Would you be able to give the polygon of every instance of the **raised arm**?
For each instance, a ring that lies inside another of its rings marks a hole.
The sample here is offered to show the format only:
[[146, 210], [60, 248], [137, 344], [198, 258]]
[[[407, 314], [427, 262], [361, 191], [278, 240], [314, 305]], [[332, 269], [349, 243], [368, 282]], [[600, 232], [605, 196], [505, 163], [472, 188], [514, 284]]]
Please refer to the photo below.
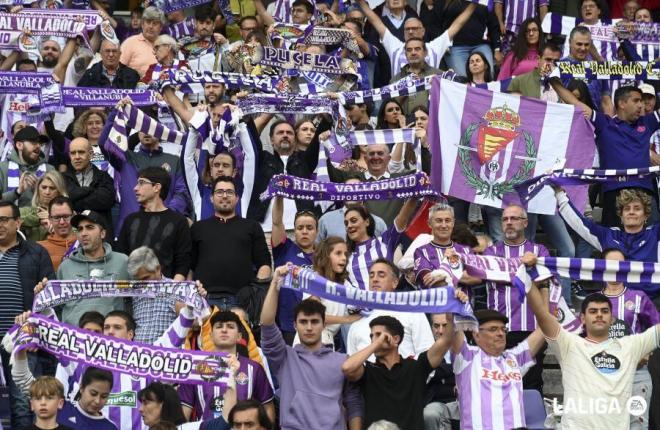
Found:
[[[459, 333], [454, 333], [454, 321], [452, 317], [446, 319], [448, 323], [442, 335], [438, 338], [427, 352], [427, 358], [432, 368], [438, 368], [442, 362], [443, 358], [453, 343], [453, 338], [458, 335]], [[463, 292], [455, 288], [455, 297], [464, 303], [468, 301], [468, 296]], [[461, 337], [463, 332], [460, 332]]]
[[194, 115], [186, 106], [176, 95], [173, 87], [169, 86], [164, 88], [162, 94], [166, 102], [183, 121], [187, 126]]
[[380, 17], [369, 7], [368, 3], [364, 0], [358, 0], [358, 4], [370, 23], [376, 30], [381, 40], [384, 36], [387, 29]]
[[254, 5], [257, 13], [262, 22], [262, 26], [269, 27], [275, 23], [275, 21], [272, 17], [267, 11], [262, 1], [263, 0], [254, 0]]
[[[561, 328], [557, 320], [550, 312], [544, 300], [541, 292], [535, 282], [531, 282], [531, 287], [527, 294], [527, 300], [535, 315], [539, 327], [545, 337], [552, 339], [556, 338]], [[524, 265], [528, 267], [531, 267], [535, 265], [537, 261], [537, 257], [533, 254], [529, 252], [523, 256], [521, 260]], [[534, 341], [535, 337], [531, 339]], [[530, 349], [532, 346], [530, 343]], [[530, 337], [534, 335], [533, 333]]]
[[349, 357], [342, 365], [342, 371], [348, 380], [354, 382], [360, 380], [364, 374], [364, 364], [372, 354], [384, 344], [393, 342], [392, 336], [389, 333], [381, 332], [374, 336], [371, 343], [367, 346]]
[[271, 283], [263, 304], [260, 319], [260, 324], [270, 326], [275, 324], [279, 298], [279, 292], [282, 280], [289, 270], [289, 266], [281, 266], [275, 269]]
[[470, 3], [462, 13], [455, 19], [447, 30], [448, 34], [450, 40], [453, 40], [455, 36], [463, 27], [467, 22], [473, 13], [476, 8], [476, 3]]
[[283, 197], [278, 196], [273, 199], [272, 210], [272, 221], [271, 244], [273, 248], [283, 243], [286, 239], [286, 233], [284, 224], [283, 219], [283, 212], [284, 208]]
[[406, 200], [394, 220], [395, 225], [396, 229], [400, 232], [404, 231], [407, 227], [410, 220], [417, 206], [417, 199], [412, 198]]
[[584, 112], [585, 117], [590, 118], [593, 112], [591, 108], [587, 105], [583, 103], [570, 91], [564, 87], [560, 79], [555, 77], [549, 78], [549, 82], [558, 95], [565, 103], [574, 105], [581, 108]]
[[53, 71], [53, 75], [63, 84], [64, 83], [66, 70], [71, 59], [74, 53], [77, 48], [77, 42], [76, 38], [69, 38], [67, 41], [65, 46], [60, 55], [58, 62]]

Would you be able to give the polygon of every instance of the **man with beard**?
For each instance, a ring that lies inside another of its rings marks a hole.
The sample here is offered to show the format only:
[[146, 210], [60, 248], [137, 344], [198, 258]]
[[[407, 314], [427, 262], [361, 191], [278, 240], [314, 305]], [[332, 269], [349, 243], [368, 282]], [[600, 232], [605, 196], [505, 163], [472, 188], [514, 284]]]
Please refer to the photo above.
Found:
[[[107, 237], [107, 229], [104, 218], [94, 211], [86, 210], [72, 218], [71, 224], [76, 231], [78, 241], [80, 245], [71, 255], [60, 264], [57, 274], [57, 279], [120, 280], [126, 280], [130, 279], [127, 269], [127, 256], [112, 250], [110, 244], [103, 242]], [[124, 309], [124, 299], [120, 297], [105, 297], [101, 298], [90, 298], [71, 301], [63, 305], [62, 312], [62, 322], [76, 326], [84, 312], [95, 310], [105, 315], [112, 311]]]
[[[266, 190], [271, 178], [275, 175], [284, 173], [303, 178], [310, 178], [318, 163], [319, 140], [314, 138], [305, 151], [296, 151], [297, 143], [293, 126], [285, 120], [277, 120], [271, 126], [269, 135], [273, 149], [272, 153], [260, 147], [258, 173], [249, 207], [247, 217], [261, 222], [265, 232], [270, 232], [272, 227], [272, 200], [260, 201], [259, 196]], [[313, 210], [315, 202], [286, 200], [284, 206], [284, 225], [287, 230], [293, 229], [294, 216], [296, 211], [307, 210]]]
[[[537, 323], [532, 310], [525, 299], [521, 299], [511, 284], [488, 281], [487, 286], [487, 308], [498, 312], [508, 319], [508, 333], [506, 337], [506, 348], [511, 348], [523, 341], [537, 328]], [[521, 257], [528, 252], [540, 257], [551, 256], [545, 246], [526, 240], [525, 233], [528, 217], [524, 208], [517, 205], [510, 205], [503, 210], [502, 219], [502, 227], [504, 240], [486, 248], [483, 254], [511, 259]], [[535, 357], [536, 363], [525, 376], [523, 381], [525, 389], [536, 389], [541, 392], [543, 385], [542, 370], [545, 348], [541, 348]], [[552, 283], [549, 298], [557, 297], [557, 291], [559, 287]]]
[[59, 59], [61, 55], [61, 47], [55, 40], [47, 39], [42, 41], [40, 48], [41, 59], [38, 65], [38, 72], [52, 72], [57, 64]]
[[[401, 71], [392, 78], [391, 83], [395, 83], [407, 77], [414, 78], [419, 78], [442, 73], [439, 69], [428, 64], [425, 59], [427, 55], [427, 48], [422, 38], [413, 37], [406, 40], [404, 47], [405, 56], [407, 63], [401, 67]], [[413, 95], [405, 96], [401, 97], [400, 100], [403, 106], [404, 114], [410, 114], [415, 107], [420, 106], [424, 106], [428, 105], [429, 95], [428, 91], [420, 91]]]
[[214, 217], [195, 222], [191, 227], [192, 247], [192, 261], [191, 265], [194, 277], [202, 282], [208, 292], [207, 302], [226, 311], [238, 304], [236, 295], [240, 289], [251, 284], [256, 277], [258, 282], [268, 279], [271, 275], [271, 259], [262, 228], [256, 221], [243, 218], [236, 214], [236, 207], [238, 200], [234, 178], [221, 176], [213, 182], [212, 200], [215, 211]]
[[46, 155], [41, 151], [42, 147], [48, 140], [47, 136], [40, 135], [36, 128], [27, 126], [16, 133], [14, 137], [14, 149], [10, 154], [7, 161], [0, 163], [0, 185], [2, 189], [2, 201], [16, 202], [19, 207], [30, 206], [37, 181], [46, 171], [53, 170], [53, 166], [47, 164]]
[[58, 270], [60, 264], [66, 255], [74, 250], [77, 246], [76, 236], [71, 225], [71, 220], [74, 213], [71, 201], [67, 197], [61, 196], [57, 196], [50, 201], [48, 209], [49, 213], [49, 221], [52, 233], [49, 234], [46, 239], [38, 242], [42, 246], [48, 251], [54, 269]]
[[[347, 356], [323, 345], [322, 336], [325, 320], [325, 306], [315, 299], [306, 299], [297, 304], [294, 310], [294, 325], [301, 343], [293, 347], [287, 345], [275, 322], [282, 279], [288, 272], [288, 266], [283, 266], [276, 269], [261, 312], [261, 336], [263, 352], [268, 360], [269, 367], [280, 383], [280, 425], [282, 429], [305, 428], [314, 428], [330, 430], [356, 430], [362, 428], [362, 403], [358, 387], [348, 382], [341, 368]], [[349, 418], [347, 427], [345, 415]]]
[[193, 36], [185, 37], [179, 40], [181, 46], [181, 50], [193, 71], [212, 71], [219, 70], [220, 62], [220, 45], [227, 42], [222, 36], [223, 42], [217, 45], [214, 35], [214, 30], [217, 13], [211, 6], [205, 5], [195, 9], [195, 28]]

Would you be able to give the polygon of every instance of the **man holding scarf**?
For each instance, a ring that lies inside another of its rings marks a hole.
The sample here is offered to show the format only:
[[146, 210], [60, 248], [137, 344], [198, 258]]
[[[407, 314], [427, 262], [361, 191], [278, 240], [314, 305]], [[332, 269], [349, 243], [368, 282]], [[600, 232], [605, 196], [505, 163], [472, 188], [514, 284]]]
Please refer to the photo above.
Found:
[[[104, 218], [97, 212], [86, 210], [72, 218], [71, 223], [77, 232], [77, 236], [80, 246], [65, 260], [61, 264], [57, 273], [57, 279], [63, 280], [80, 279], [109, 280], [129, 280], [127, 269], [127, 255], [112, 251], [110, 244], [104, 242], [107, 236], [107, 229]], [[62, 308], [62, 321], [75, 326], [85, 312], [94, 310], [105, 314], [113, 310], [121, 310], [125, 309], [123, 298], [118, 297], [100, 298], [83, 299], [65, 303]]]

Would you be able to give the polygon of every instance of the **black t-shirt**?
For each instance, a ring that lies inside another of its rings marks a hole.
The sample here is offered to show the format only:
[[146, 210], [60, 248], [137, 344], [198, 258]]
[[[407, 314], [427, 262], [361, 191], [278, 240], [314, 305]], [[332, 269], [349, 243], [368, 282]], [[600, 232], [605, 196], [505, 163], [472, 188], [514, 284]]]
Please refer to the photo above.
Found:
[[131, 214], [125, 219], [114, 250], [128, 255], [134, 250], [142, 246], [148, 246], [154, 251], [159, 260], [163, 275], [170, 278], [177, 274], [187, 275], [190, 269], [192, 244], [188, 222], [184, 216], [170, 209], [160, 212], [146, 212], [142, 210]]
[[216, 293], [235, 294], [242, 288], [251, 284], [261, 266], [271, 266], [272, 262], [263, 231], [259, 223], [253, 220], [246, 219], [236, 216], [224, 221], [214, 216], [210, 218], [196, 222], [191, 228], [192, 246], [192, 269], [194, 273], [195, 279], [199, 279], [210, 294]]
[[[31, 424], [33, 425], [26, 427], [24, 427], [20, 430], [45, 430], [39, 427], [35, 425], [37, 424]], [[75, 430], [72, 428], [67, 426], [59, 425], [57, 425], [59, 426], [51, 430]]]
[[365, 407], [364, 428], [368, 427], [371, 423], [383, 419], [397, 424], [402, 430], [418, 430], [424, 428], [423, 411], [425, 404], [426, 380], [433, 369], [428, 361], [426, 352], [420, 354], [417, 360], [410, 358], [403, 359], [389, 370], [383, 364], [367, 362], [365, 366], [365, 372], [359, 382], [364, 398]]

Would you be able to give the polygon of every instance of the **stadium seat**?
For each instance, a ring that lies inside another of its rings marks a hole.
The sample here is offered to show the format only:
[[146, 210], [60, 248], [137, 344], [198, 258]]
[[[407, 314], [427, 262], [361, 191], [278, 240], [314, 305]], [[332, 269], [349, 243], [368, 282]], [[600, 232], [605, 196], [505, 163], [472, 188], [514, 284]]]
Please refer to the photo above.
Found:
[[532, 429], [545, 429], [544, 425], [546, 414], [545, 406], [541, 394], [536, 390], [532, 389], [523, 391], [523, 396], [525, 408], [525, 420], [527, 428]]

